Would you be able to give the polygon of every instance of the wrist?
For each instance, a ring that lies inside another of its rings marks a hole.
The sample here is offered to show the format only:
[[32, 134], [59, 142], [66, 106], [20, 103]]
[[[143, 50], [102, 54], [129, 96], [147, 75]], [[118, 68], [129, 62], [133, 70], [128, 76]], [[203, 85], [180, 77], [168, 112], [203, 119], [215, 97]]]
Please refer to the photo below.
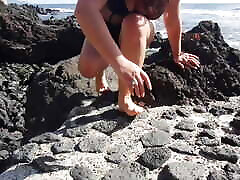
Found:
[[176, 60], [183, 54], [181, 51], [179, 52], [171, 54], [173, 55], [173, 59]]
[[112, 64], [110, 64], [117, 74], [121, 71], [121, 67], [124, 62], [126, 58], [122, 55], [116, 57], [115, 62], [114, 60]]

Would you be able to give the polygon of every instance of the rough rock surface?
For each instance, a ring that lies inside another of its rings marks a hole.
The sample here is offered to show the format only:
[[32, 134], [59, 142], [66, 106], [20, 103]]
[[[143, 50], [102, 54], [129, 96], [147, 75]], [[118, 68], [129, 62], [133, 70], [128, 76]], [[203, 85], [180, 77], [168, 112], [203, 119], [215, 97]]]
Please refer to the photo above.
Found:
[[72, 57], [73, 55], [77, 55], [80, 52], [83, 40], [83, 35], [74, 17], [68, 17], [62, 20], [58, 20], [50, 19], [52, 20], [43, 21], [39, 18], [37, 13], [36, 8], [30, 5], [23, 5], [19, 6], [15, 4], [11, 4], [1, 13], [0, 20], [0, 61], [17, 62], [23, 63], [23, 62], [32, 64], [33, 63], [40, 64], [46, 62], [53, 64], [61, 60]]
[[[185, 33], [182, 41], [184, 50], [199, 55], [202, 66], [199, 71], [191, 70], [182, 71], [173, 63], [168, 41], [157, 36], [151, 47], [159, 48], [155, 54], [148, 54], [144, 68], [149, 75], [153, 86], [153, 91], [148, 93], [143, 100], [148, 110], [132, 119], [117, 110], [117, 92], [112, 92], [97, 96], [95, 89], [94, 81], [82, 77], [79, 73], [77, 68], [78, 56], [74, 56], [80, 52], [83, 37], [74, 17], [69, 17], [63, 20], [50, 20], [42, 22], [37, 15], [38, 10], [34, 7], [25, 5], [20, 6], [11, 5], [4, 8], [0, 16], [0, 162], [0, 179], [111, 179], [116, 177], [120, 179], [155, 179], [168, 176], [180, 179], [183, 177], [190, 178], [193, 173], [195, 177], [206, 179], [230, 179], [239, 178], [239, 167], [240, 101], [240, 51], [230, 47], [225, 43], [217, 24], [209, 21], [202, 22], [190, 32]], [[195, 169], [203, 166], [207, 169], [204, 177]], [[112, 73], [108, 82], [116, 82]], [[200, 35], [200, 41], [193, 38], [195, 33]], [[187, 164], [186, 168], [182, 167], [182, 163]]]
[[[194, 54], [200, 57], [201, 67], [199, 70], [188, 69], [182, 70], [173, 62], [168, 40], [161, 40], [157, 46], [155, 42], [155, 47], [160, 47], [159, 48], [159, 52], [155, 53], [146, 60], [145, 70], [147, 71], [153, 84], [153, 95], [158, 104], [166, 104], [170, 105], [177, 104], [193, 104], [191, 103], [203, 104], [208, 100], [212, 99], [221, 100], [225, 100], [230, 96], [240, 96], [240, 51], [231, 47], [225, 42], [221, 33], [221, 30], [217, 23], [210, 21], [202, 21], [190, 31], [183, 34], [182, 46], [183, 51]], [[194, 38], [195, 33], [200, 36], [200, 40]]]
[[[201, 179], [205, 180], [215, 178], [231, 179], [231, 177], [238, 177], [240, 167], [238, 154], [240, 153], [239, 148], [234, 144], [230, 145], [220, 141], [213, 146], [207, 147], [203, 144], [198, 144], [195, 140], [199, 137], [207, 137], [211, 139], [216, 138], [220, 140], [231, 133], [231, 137], [239, 137], [230, 126], [236, 112], [227, 115], [215, 116], [211, 112], [202, 113], [198, 113], [193, 110], [193, 106], [181, 106], [190, 113], [189, 117], [176, 116], [174, 121], [170, 119], [164, 119], [160, 116], [168, 111], [176, 111], [180, 106], [165, 106], [152, 108], [133, 119], [126, 116], [116, 111], [115, 103], [102, 107], [85, 114], [80, 114], [76, 116], [68, 118], [60, 128], [52, 133], [45, 133], [29, 140], [29, 143], [15, 151], [13, 156], [17, 164], [8, 169], [0, 175], [0, 179], [10, 179], [15, 177], [19, 178], [24, 177], [28, 179], [49, 179], [53, 178], [76, 179], [80, 178], [104, 179], [164, 179]], [[185, 131], [193, 135], [188, 140], [171, 138], [171, 136], [177, 132], [186, 132], [175, 128], [177, 124], [186, 118], [194, 124], [206, 122], [210, 120], [217, 124], [217, 128], [213, 129], [208, 133], [209, 130], [196, 126], [196, 130], [192, 132]], [[98, 119], [104, 122], [104, 117], [112, 117], [122, 120], [129, 121], [129, 124], [111, 133], [105, 134], [93, 127], [98, 123]], [[240, 97], [231, 97], [229, 101], [215, 102], [208, 103], [215, 106], [221, 107], [226, 105], [238, 108], [240, 107]], [[156, 142], [155, 137], [156, 132], [163, 132], [169, 134], [168, 143], [151, 143]], [[165, 120], [169, 127], [169, 132], [163, 131], [158, 129], [153, 122]], [[78, 136], [64, 136], [69, 130], [76, 131], [74, 134], [81, 132]], [[143, 146], [144, 141], [149, 143], [147, 147]], [[208, 135], [214, 133], [214, 137]], [[225, 131], [228, 127], [229, 131]]]

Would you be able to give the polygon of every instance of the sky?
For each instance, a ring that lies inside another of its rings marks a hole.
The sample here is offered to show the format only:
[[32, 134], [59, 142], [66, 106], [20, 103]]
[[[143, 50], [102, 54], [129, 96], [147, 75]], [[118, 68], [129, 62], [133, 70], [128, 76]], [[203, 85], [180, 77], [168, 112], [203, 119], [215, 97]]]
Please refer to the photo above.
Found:
[[[36, 4], [74, 4], [78, 1], [76, 0], [17, 0], [20, 1], [24, 1], [25, 3]], [[240, 0], [181, 0], [182, 3], [240, 3]], [[10, 2], [14, 2], [16, 0], [7, 0]]]

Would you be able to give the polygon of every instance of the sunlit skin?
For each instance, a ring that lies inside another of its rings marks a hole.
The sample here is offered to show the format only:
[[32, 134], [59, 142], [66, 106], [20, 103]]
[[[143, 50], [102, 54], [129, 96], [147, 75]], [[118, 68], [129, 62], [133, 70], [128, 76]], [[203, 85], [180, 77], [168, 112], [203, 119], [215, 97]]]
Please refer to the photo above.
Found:
[[[103, 92], [109, 89], [103, 75], [104, 70], [108, 65], [112, 66], [119, 78], [119, 89], [118, 102], [119, 110], [124, 112], [131, 116], [141, 113], [144, 109], [133, 102], [131, 97], [134, 93], [139, 97], [145, 97], [144, 83], [148, 89], [152, 88], [150, 80], [147, 74], [142, 70], [145, 54], [145, 50], [153, 39], [154, 29], [152, 24], [144, 15], [151, 12], [152, 9], [145, 10], [144, 5], [144, 0], [126, 0], [127, 8], [131, 11], [138, 12], [127, 15], [123, 20], [117, 16], [113, 17], [113, 23], [121, 23], [121, 30], [119, 42], [120, 46], [119, 48], [112, 38], [105, 24], [111, 14], [106, 5], [107, 0], [78, 0], [75, 12], [78, 21], [86, 37], [80, 56], [79, 63], [79, 70], [82, 75], [89, 78], [96, 77], [96, 90], [99, 92]], [[179, 8], [180, 0], [170, 0], [163, 15], [163, 16], [174, 58], [174, 62], [181, 68], [198, 68], [200, 64], [197, 56], [181, 52], [181, 20], [179, 14]], [[133, 86], [132, 82], [135, 78], [136, 82]]]

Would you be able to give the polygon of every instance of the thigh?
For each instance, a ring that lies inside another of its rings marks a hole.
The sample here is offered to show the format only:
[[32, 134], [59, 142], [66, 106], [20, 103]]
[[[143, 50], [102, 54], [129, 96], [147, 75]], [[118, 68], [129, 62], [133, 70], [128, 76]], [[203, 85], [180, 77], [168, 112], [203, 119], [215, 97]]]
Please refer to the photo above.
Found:
[[103, 58], [98, 52], [87, 39], [85, 39], [80, 55], [79, 62], [79, 66], [80, 72], [84, 73], [84, 74], [89, 72], [89, 74], [94, 74], [101, 71], [107, 67], [107, 63], [105, 62]]
[[87, 39], [85, 39], [81, 50], [80, 57], [80, 61], [89, 60], [94, 61], [98, 61], [96, 60], [101, 59], [101, 56], [97, 51]]

